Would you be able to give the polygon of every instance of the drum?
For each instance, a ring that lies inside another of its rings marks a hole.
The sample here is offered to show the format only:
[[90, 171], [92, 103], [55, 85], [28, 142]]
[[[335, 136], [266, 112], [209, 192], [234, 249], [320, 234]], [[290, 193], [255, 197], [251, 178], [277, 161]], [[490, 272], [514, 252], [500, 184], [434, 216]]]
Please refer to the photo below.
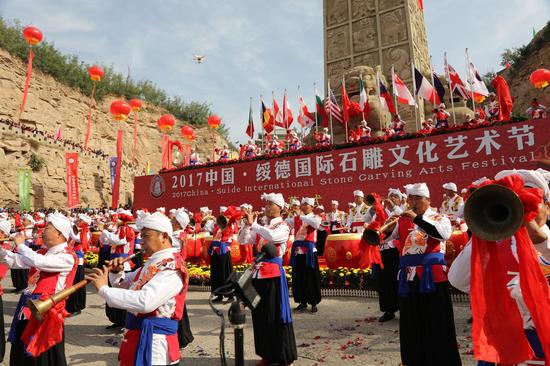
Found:
[[445, 243], [445, 260], [449, 268], [453, 261], [464, 248], [468, 241], [468, 237], [467, 233], [460, 230], [454, 230], [452, 233], [450, 238]]
[[213, 237], [207, 233], [203, 240], [201, 244], [201, 253], [203, 261], [204, 261], [205, 265], [209, 266], [210, 264], [210, 257], [208, 253], [209, 248], [210, 244], [212, 241]]
[[208, 235], [208, 233], [199, 233], [197, 234], [190, 234], [187, 236], [186, 247], [186, 261], [192, 263], [199, 265], [203, 263], [202, 249], [202, 245], [205, 239]]
[[324, 257], [329, 268], [336, 269], [339, 267], [356, 268], [367, 268], [370, 264], [370, 257], [366, 249], [361, 250], [361, 239], [362, 235], [357, 233], [346, 233], [344, 234], [334, 234], [328, 235], [326, 240]]

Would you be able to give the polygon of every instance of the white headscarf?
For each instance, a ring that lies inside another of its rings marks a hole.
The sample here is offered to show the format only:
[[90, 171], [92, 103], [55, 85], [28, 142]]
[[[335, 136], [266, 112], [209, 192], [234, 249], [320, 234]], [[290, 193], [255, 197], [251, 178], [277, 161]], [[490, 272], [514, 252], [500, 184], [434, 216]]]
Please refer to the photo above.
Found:
[[35, 221], [33, 217], [31, 216], [33, 215], [27, 214], [23, 214], [21, 217], [22, 220], [28, 220], [32, 223], [30, 224], [33, 225], [35, 224]]
[[87, 216], [89, 215], [83, 214], [79, 214], [78, 216], [78, 220], [79, 219], [83, 221], [89, 225], [91, 225], [92, 221], [91, 217]]
[[364, 197], [364, 195], [363, 191], [359, 190], [356, 190], [353, 192], [354, 196]]
[[167, 233], [171, 237], [173, 233], [172, 225], [168, 217], [162, 213], [157, 211], [156, 213], [150, 214], [146, 213], [138, 217], [136, 223], [137, 228], [141, 231], [145, 228]]
[[187, 213], [184, 208], [180, 208], [180, 209], [175, 210], [175, 218], [182, 228], [183, 229], [185, 229], [188, 225], [190, 221], [189, 215]]
[[331, 204], [334, 205], [338, 206], [339, 204], [339, 202], [335, 200], [333, 200], [332, 199]]
[[11, 231], [11, 225], [10, 221], [6, 220], [0, 220], [0, 231], [4, 232], [7, 235], [5, 236], [9, 236]]
[[388, 197], [393, 194], [393, 195], [397, 195], [398, 197], [403, 198], [404, 196], [404, 194], [398, 189], [393, 188], [389, 188], [388, 193]]
[[430, 193], [428, 187], [425, 183], [416, 183], [414, 184], [409, 184], [405, 186], [404, 187], [408, 196], [413, 195], [429, 198], [430, 198]]
[[268, 193], [264, 193], [261, 195], [261, 199], [265, 201], [269, 201], [274, 203], [280, 207], [283, 208], [285, 204], [285, 202], [282, 194], [278, 193], [272, 193], [266, 194]]
[[52, 224], [66, 239], [68, 239], [72, 230], [72, 225], [70, 221], [67, 217], [57, 211], [56, 213], [50, 213], [47, 217], [47, 222]]
[[450, 190], [456, 192], [458, 192], [457, 184], [450, 182], [442, 185], [442, 188], [445, 189]]
[[301, 203], [303, 204], [307, 204], [311, 206], [314, 206], [315, 202], [314, 198], [307, 197], [303, 197]]
[[550, 201], [550, 190], [548, 184], [548, 182], [543, 174], [535, 170], [514, 170], [505, 170], [501, 171], [495, 175], [495, 180], [501, 179], [507, 176], [514, 175], [519, 175], [523, 178], [525, 187], [539, 188], [542, 189], [544, 193], [544, 197], [546, 201]]

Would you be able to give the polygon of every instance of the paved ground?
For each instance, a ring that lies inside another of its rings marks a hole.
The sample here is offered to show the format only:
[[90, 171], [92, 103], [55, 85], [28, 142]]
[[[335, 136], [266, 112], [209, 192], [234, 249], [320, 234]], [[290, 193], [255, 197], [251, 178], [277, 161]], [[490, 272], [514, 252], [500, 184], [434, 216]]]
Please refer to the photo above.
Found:
[[[306, 313], [293, 315], [298, 348], [299, 360], [294, 364], [299, 366], [328, 365], [400, 365], [399, 355], [398, 320], [382, 324], [376, 321], [379, 315], [377, 299], [339, 298], [324, 298], [317, 314]], [[104, 328], [109, 324], [104, 312], [104, 304], [89, 285], [87, 301], [88, 305], [81, 315], [68, 319], [66, 323], [66, 352], [69, 365], [117, 365], [117, 352], [122, 336]], [[190, 292], [188, 296], [188, 306], [192, 330], [196, 340], [183, 351], [181, 365], [205, 366], [210, 365], [220, 365], [219, 356], [219, 318], [212, 312], [207, 303], [208, 293], [200, 292]], [[467, 324], [467, 319], [470, 315], [468, 304], [459, 302], [455, 307], [455, 317], [462, 358], [464, 365], [474, 365], [470, 351], [471, 347], [470, 328]], [[11, 280], [7, 278], [2, 282], [7, 292], [3, 295], [6, 326], [7, 333], [19, 294], [11, 294]], [[253, 335], [251, 327], [251, 315], [247, 312], [247, 322], [245, 330], [245, 354], [247, 365], [253, 365], [257, 359], [254, 353]], [[229, 358], [234, 355], [233, 332], [232, 328], [226, 328], [226, 352]], [[9, 360], [10, 347], [8, 343], [5, 360]], [[227, 365], [233, 365], [235, 360], [229, 359]]]

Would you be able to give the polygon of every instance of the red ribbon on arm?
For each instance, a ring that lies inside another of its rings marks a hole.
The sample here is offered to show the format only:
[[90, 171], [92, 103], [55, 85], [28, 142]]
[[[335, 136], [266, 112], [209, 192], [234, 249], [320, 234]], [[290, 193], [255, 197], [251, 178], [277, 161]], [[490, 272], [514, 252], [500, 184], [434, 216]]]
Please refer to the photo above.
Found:
[[23, 97], [20, 109], [19, 117], [20, 117], [24, 109], [28, 93], [32, 71], [32, 66], [33, 62], [34, 54], [32, 50], [32, 45], [29, 49], [29, 57], [27, 70], [27, 74], [25, 84]]
[[94, 101], [94, 96], [96, 87], [96, 83], [94, 80], [89, 106], [89, 111], [87, 119], [87, 131], [85, 137], [85, 142], [84, 146], [85, 150], [88, 148], [88, 144], [91, 133], [91, 118]]

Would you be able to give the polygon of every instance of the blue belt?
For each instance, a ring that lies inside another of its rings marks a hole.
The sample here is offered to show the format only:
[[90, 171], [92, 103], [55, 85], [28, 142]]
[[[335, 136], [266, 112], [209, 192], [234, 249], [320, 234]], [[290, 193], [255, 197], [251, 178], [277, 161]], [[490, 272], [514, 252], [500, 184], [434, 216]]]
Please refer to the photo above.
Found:
[[292, 323], [292, 319], [291, 315], [289, 299], [288, 288], [285, 271], [282, 265], [282, 259], [278, 257], [270, 259], [263, 259], [259, 262], [275, 263], [279, 265], [280, 275], [280, 291], [281, 317], [283, 324], [288, 324]]
[[406, 267], [421, 266], [424, 268], [420, 285], [420, 293], [430, 293], [435, 291], [435, 284], [433, 280], [432, 269], [432, 265], [446, 265], [443, 253], [431, 253], [427, 254], [404, 255], [400, 257], [399, 290], [399, 295], [402, 297], [407, 297], [410, 291], [407, 281]]
[[12, 343], [16, 340], [16, 325], [19, 320], [20, 314], [22, 310], [26, 305], [26, 301], [29, 299], [34, 300], [41, 298], [41, 294], [22, 294], [19, 300], [15, 310], [7, 340]]
[[84, 252], [80, 250], [76, 250], [75, 253], [78, 258], [84, 258]]
[[135, 361], [134, 366], [152, 366], [152, 348], [153, 334], [170, 335], [176, 334], [178, 330], [178, 321], [173, 319], [153, 317], [139, 318], [128, 312], [125, 324], [125, 328], [129, 330], [141, 330], [138, 346], [136, 350]]
[[112, 253], [111, 252], [110, 257], [111, 260], [117, 258], [121, 257], [124, 258], [128, 257], [130, 255], [127, 253]]
[[219, 247], [220, 249], [220, 255], [223, 255], [227, 253], [228, 251], [228, 249], [227, 249], [230, 244], [226, 242], [214, 241], [213, 240], [210, 244], [208, 252], [210, 256], [214, 254], [214, 248]]
[[296, 251], [298, 247], [307, 248], [306, 257], [306, 266], [309, 266], [311, 268], [315, 268], [315, 258], [313, 249], [315, 248], [315, 242], [298, 240], [294, 241], [291, 252], [290, 265], [294, 267], [295, 265], [295, 259]]

